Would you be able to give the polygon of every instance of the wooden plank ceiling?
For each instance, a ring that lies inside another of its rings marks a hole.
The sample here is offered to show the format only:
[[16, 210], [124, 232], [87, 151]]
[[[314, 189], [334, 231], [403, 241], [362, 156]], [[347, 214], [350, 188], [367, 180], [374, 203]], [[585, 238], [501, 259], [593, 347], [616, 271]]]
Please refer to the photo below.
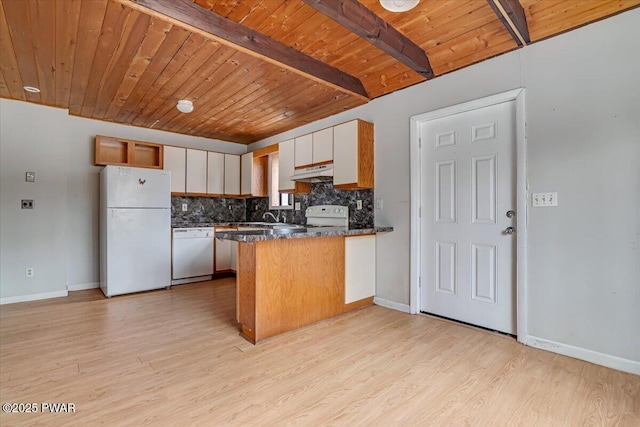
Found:
[[[164, 14], [147, 11], [144, 6], [156, 0], [0, 0], [0, 97], [69, 109], [72, 115], [242, 143], [249, 143], [364, 104], [369, 100], [412, 85], [452, 71], [518, 48], [521, 43], [508, 26], [509, 19], [499, 15], [499, 9], [524, 13], [531, 44], [640, 5], [640, 0], [459, 0], [422, 0], [414, 10], [394, 14], [382, 8], [378, 0], [359, 0], [360, 4], [392, 27], [374, 40], [356, 35], [363, 23], [350, 26], [338, 23], [319, 11], [353, 0], [193, 0], [196, 6], [254, 32], [268, 42], [296, 52], [281, 61], [233, 44]], [[301, 57], [335, 72], [339, 79], [356, 78], [367, 93], [363, 96], [324, 78], [322, 73], [313, 76], [313, 66], [295, 68]], [[390, 43], [412, 43], [432, 70], [404, 65], [415, 64], [403, 56], [408, 52], [384, 49]], [[174, 108], [178, 99], [192, 99], [196, 111], [184, 115]], [[36, 94], [23, 91], [23, 85], [41, 88]], [[182, 0], [162, 0], [179, 6]], [[254, 42], [255, 36], [242, 36]]]

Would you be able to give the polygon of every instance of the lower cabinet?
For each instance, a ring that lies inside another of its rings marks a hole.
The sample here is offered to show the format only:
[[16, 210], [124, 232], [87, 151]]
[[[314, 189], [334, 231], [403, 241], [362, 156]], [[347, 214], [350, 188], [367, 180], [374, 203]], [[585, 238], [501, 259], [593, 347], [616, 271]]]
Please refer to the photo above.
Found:
[[[237, 270], [237, 242], [226, 240], [215, 239], [215, 258], [214, 269], [215, 273], [228, 272]], [[236, 230], [236, 227], [228, 227], [216, 227], [215, 230], [218, 231], [222, 229], [229, 230]]]
[[237, 250], [238, 246], [238, 242], [234, 241], [230, 241], [230, 258], [231, 270], [236, 271], [237, 271], [238, 267]]
[[362, 299], [371, 297], [375, 295], [376, 277], [375, 267], [376, 263], [376, 235], [365, 235], [363, 236], [349, 236], [345, 237], [345, 305]]

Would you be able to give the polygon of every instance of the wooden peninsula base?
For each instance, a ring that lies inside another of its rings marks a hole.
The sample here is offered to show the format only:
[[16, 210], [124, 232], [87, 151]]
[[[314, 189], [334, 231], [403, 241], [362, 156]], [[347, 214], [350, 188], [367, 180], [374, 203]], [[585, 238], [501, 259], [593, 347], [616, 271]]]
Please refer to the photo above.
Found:
[[240, 324], [242, 334], [251, 341], [255, 343], [261, 340], [373, 303], [373, 296], [345, 305], [345, 236], [330, 236], [324, 237], [268, 240], [251, 243], [240, 242], [238, 246], [237, 301], [237, 319]]

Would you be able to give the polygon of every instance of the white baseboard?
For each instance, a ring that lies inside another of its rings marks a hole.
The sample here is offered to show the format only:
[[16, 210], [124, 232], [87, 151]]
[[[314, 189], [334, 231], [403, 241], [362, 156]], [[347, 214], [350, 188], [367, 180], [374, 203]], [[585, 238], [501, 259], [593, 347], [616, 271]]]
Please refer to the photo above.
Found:
[[68, 296], [68, 290], [61, 290], [63, 291], [58, 291], [27, 295], [16, 296], [10, 297], [0, 297], [0, 305], [31, 301], [46, 299], [62, 297]]
[[527, 335], [524, 344], [537, 348], [560, 354], [600, 365], [614, 369], [638, 375], [640, 375], [640, 362], [622, 358], [586, 349]]
[[91, 282], [89, 283], [67, 285], [67, 290], [70, 291], [76, 291], [92, 289], [99, 288], [100, 283], [98, 282]]
[[407, 313], [410, 313], [410, 306], [406, 304], [399, 303], [381, 298], [377, 297], [374, 297], [374, 304], [384, 307], [396, 310]]

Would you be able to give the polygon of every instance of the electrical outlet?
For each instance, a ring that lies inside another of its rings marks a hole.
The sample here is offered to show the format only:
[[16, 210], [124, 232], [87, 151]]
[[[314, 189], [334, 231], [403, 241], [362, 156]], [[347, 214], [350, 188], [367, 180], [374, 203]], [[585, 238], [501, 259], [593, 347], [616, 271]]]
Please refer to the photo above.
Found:
[[34, 276], [34, 268], [32, 267], [27, 267], [25, 270], [25, 276], [28, 278], [30, 278]]
[[294, 205], [295, 210], [301, 210], [301, 203], [299, 202], [295, 202], [295, 207]]
[[376, 199], [375, 200], [375, 205], [376, 209], [383, 209], [383, 200], [382, 198], [378, 198]]
[[188, 210], [188, 205], [187, 203], [183, 203], [182, 206], [182, 211], [185, 212]]
[[554, 207], [558, 206], [557, 201], [557, 192], [549, 192], [545, 193], [532, 193], [532, 207]]
[[362, 210], [362, 200], [357, 200], [356, 203], [356, 209], [360, 210], [361, 208]]
[[30, 199], [22, 199], [21, 204], [21, 208], [24, 209], [33, 209], [34, 207], [34, 200]]
[[35, 182], [35, 172], [26, 172], [26, 174], [25, 178], [26, 182]]

